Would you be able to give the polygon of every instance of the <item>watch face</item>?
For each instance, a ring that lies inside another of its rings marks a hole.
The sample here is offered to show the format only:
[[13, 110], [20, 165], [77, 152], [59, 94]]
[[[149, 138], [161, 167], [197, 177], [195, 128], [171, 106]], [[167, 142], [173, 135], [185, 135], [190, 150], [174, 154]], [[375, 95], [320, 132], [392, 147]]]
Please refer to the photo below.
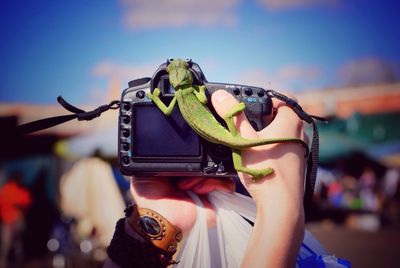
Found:
[[152, 237], [159, 236], [161, 233], [161, 226], [159, 222], [155, 219], [149, 216], [141, 216], [139, 220], [139, 225], [141, 230], [147, 234]]

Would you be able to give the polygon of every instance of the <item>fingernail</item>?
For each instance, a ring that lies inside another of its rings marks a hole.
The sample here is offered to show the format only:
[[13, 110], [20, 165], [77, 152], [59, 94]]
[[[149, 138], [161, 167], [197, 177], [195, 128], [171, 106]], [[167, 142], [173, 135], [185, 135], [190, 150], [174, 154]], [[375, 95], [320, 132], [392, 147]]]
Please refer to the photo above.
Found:
[[215, 100], [220, 103], [224, 102], [225, 100], [229, 98], [229, 94], [223, 91], [219, 91], [215, 93]]

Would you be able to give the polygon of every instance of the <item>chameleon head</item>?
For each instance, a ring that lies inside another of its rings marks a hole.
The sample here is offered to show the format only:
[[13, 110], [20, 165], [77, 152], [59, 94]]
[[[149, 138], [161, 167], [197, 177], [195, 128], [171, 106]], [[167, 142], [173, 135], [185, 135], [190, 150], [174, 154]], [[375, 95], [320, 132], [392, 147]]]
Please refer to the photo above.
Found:
[[176, 89], [178, 88], [176, 87], [181, 87], [186, 85], [191, 86], [193, 81], [193, 77], [191, 71], [190, 73], [188, 62], [180, 59], [170, 59], [167, 67], [167, 71], [169, 74], [169, 80], [171, 85]]

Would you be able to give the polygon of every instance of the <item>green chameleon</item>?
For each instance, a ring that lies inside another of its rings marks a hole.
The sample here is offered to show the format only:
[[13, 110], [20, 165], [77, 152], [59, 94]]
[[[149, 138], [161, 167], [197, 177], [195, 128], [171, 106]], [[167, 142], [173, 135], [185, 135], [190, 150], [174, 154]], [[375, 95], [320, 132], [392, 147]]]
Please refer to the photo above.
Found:
[[181, 113], [184, 119], [197, 134], [209, 141], [216, 144], [221, 144], [231, 148], [234, 167], [236, 171], [243, 172], [252, 176], [254, 181], [262, 177], [273, 173], [273, 168], [257, 169], [253, 169], [245, 167], [242, 162], [241, 150], [252, 147], [275, 143], [294, 142], [302, 144], [308, 152], [307, 144], [300, 139], [294, 138], [270, 139], [263, 138], [259, 139], [244, 139], [238, 132], [235, 126], [233, 117], [241, 112], [245, 109], [245, 105], [242, 101], [223, 117], [228, 129], [227, 129], [220, 124], [206, 106], [207, 100], [205, 92], [206, 86], [201, 86], [193, 85], [193, 76], [186, 61], [179, 59], [170, 60], [167, 70], [169, 77], [170, 84], [174, 87], [175, 93], [173, 98], [168, 107], [159, 98], [160, 92], [160, 88], [155, 88], [152, 94], [148, 92], [148, 96], [166, 116], [170, 116], [177, 101]]

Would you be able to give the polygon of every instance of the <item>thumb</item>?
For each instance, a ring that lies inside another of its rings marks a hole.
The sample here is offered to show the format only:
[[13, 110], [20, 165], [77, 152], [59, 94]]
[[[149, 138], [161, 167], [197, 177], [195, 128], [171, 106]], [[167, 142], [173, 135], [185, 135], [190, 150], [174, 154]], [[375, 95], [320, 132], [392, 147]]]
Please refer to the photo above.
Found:
[[[239, 102], [230, 94], [224, 90], [218, 90], [212, 94], [211, 100], [212, 104], [218, 115], [222, 118], [234, 108]], [[248, 121], [243, 111], [237, 115], [234, 119], [235, 125], [238, 131], [242, 137], [249, 138], [257, 138], [257, 133]]]

